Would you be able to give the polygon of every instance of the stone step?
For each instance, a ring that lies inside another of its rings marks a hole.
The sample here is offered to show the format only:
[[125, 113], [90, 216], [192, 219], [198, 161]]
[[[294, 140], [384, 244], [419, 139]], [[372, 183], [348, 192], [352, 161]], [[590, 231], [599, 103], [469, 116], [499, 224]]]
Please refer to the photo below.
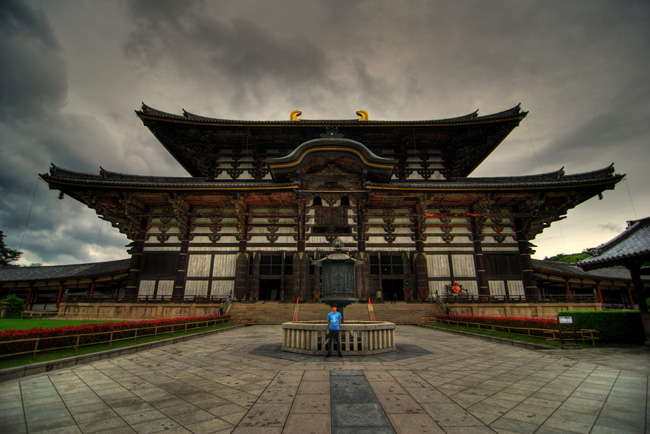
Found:
[[[296, 303], [289, 303], [273, 301], [253, 302], [235, 302], [231, 305], [230, 312], [233, 322], [241, 324], [279, 324], [292, 321], [296, 307]], [[418, 325], [440, 313], [437, 305], [426, 303], [415, 303], [398, 302], [394, 303], [384, 303], [372, 304], [375, 321], [387, 321], [399, 324], [409, 324]], [[328, 305], [321, 303], [304, 303], [299, 306], [296, 320], [309, 321], [326, 320], [327, 314], [331, 309]], [[343, 308], [344, 320], [357, 321], [370, 321], [374, 318], [368, 313], [368, 303], [355, 303]]]

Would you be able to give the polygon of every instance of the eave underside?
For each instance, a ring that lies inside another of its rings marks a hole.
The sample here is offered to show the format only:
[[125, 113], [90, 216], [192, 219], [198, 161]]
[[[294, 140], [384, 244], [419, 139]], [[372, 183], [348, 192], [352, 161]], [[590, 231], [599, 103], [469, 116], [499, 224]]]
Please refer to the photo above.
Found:
[[184, 221], [193, 217], [229, 214], [244, 221], [255, 212], [296, 219], [315, 196], [338, 197], [346, 196], [356, 205], [364, 209], [378, 209], [388, 213], [401, 209], [408, 210], [408, 217], [416, 220], [428, 212], [440, 214], [461, 214], [478, 216], [513, 217], [521, 220], [521, 234], [530, 241], [553, 222], [562, 219], [568, 210], [614, 186], [624, 176], [611, 174], [612, 169], [594, 172], [590, 180], [584, 174], [553, 182], [546, 180], [544, 175], [535, 177], [509, 178], [482, 178], [478, 182], [468, 178], [461, 180], [437, 182], [370, 184], [355, 190], [326, 189], [314, 190], [301, 190], [298, 185], [251, 182], [247, 183], [218, 183], [192, 178], [184, 180], [159, 178], [155, 180], [148, 177], [137, 182], [138, 176], [118, 176], [104, 173], [104, 176], [79, 176], [57, 168], [54, 175], [42, 175], [51, 188], [59, 190], [88, 206], [132, 239], [137, 239], [145, 228], [146, 219], [168, 215]]

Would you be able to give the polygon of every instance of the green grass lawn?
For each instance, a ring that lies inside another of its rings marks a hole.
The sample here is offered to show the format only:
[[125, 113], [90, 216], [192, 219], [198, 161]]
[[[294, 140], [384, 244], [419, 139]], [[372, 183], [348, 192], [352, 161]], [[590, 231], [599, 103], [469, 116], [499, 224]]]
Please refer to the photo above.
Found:
[[[117, 341], [113, 341], [112, 346], [108, 343], [102, 344], [96, 344], [79, 347], [76, 353], [73, 348], [66, 349], [52, 350], [36, 354], [35, 360], [32, 360], [32, 355], [28, 354], [13, 356], [6, 356], [0, 357], [0, 369], [4, 369], [71, 357], [116, 349], [188, 335], [235, 326], [237, 324], [227, 323], [188, 329], [186, 334], [183, 330], [177, 330], [173, 333], [159, 334], [156, 336], [150, 336], [138, 337], [136, 341], [132, 338]], [[94, 321], [68, 320], [62, 321], [56, 320], [34, 319], [27, 320], [14, 320], [39, 323], [23, 329], [34, 327], [47, 327], [40, 322], [44, 322], [48, 328], [93, 323], [108, 322], [106, 321]], [[5, 325], [4, 321], [15, 321], [1, 319], [0, 322], [0, 327], [10, 327]]]
[[512, 334], [509, 334], [505, 332], [493, 332], [490, 330], [444, 324], [435, 324], [428, 324], [432, 327], [453, 330], [457, 330], [474, 334], [490, 336], [512, 340], [544, 345], [550, 347], [560, 347], [560, 343], [557, 341], [549, 341], [540, 337], [536, 337]]
[[27, 319], [0, 319], [0, 331], [11, 330], [24, 330], [37, 327], [48, 328], [53, 328], [71, 326], [75, 326], [94, 323], [115, 322], [117, 321], [95, 320], [90, 320], [48, 319], [31, 318]]

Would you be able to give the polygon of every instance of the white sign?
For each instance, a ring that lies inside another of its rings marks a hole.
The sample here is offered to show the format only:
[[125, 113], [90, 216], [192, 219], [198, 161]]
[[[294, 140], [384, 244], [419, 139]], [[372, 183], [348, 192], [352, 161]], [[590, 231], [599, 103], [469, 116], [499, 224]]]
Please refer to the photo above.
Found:
[[558, 320], [560, 324], [573, 324], [573, 317], [571, 316], [558, 316]]

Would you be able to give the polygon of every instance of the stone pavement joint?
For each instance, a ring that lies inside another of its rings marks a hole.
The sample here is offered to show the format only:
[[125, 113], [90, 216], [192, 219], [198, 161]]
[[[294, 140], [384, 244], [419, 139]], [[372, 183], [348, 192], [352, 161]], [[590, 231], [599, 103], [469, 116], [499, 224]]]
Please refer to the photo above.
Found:
[[0, 425], [2, 433], [25, 433], [187, 433], [199, 434], [222, 433], [439, 433], [643, 433], [649, 431], [650, 403], [650, 349], [643, 347], [600, 348], [592, 350], [538, 350], [502, 344], [421, 327], [397, 326], [396, 335], [397, 345], [413, 350], [408, 357], [295, 357], [277, 353], [283, 335], [279, 325], [262, 325], [237, 329], [113, 358], [3, 382], [0, 388]]

